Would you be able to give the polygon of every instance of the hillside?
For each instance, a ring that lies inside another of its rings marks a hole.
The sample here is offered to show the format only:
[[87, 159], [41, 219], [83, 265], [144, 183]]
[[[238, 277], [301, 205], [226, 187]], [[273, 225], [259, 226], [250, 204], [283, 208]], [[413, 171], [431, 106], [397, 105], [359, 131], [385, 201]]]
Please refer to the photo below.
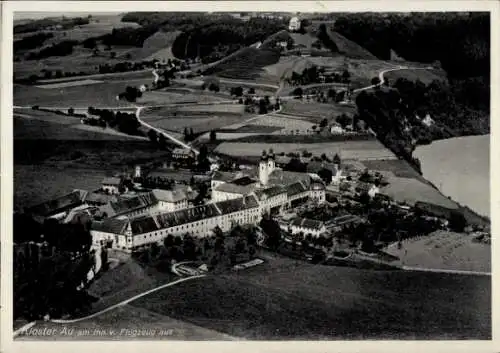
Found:
[[370, 59], [374, 60], [378, 58], [377, 57], [361, 46], [353, 41], [348, 39], [337, 32], [329, 30], [327, 30], [327, 34], [337, 47], [339, 52], [340, 53], [349, 58], [356, 59]]
[[263, 67], [279, 62], [280, 55], [278, 51], [267, 49], [259, 49], [252, 47], [247, 47], [224, 59], [204, 71], [204, 75], [216, 74], [221, 77], [241, 79], [253, 79], [258, 77], [260, 73], [264, 71]]

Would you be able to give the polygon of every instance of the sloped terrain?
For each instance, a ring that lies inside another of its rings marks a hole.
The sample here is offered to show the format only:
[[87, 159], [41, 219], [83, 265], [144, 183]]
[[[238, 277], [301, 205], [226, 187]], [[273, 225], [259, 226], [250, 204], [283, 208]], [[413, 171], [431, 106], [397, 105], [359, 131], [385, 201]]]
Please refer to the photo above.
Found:
[[377, 59], [377, 57], [361, 46], [338, 33], [338, 32], [327, 30], [329, 36], [336, 45], [340, 53], [350, 58], [357, 59]]
[[267, 49], [259, 49], [251, 47], [247, 47], [237, 52], [236, 55], [229, 56], [208, 69], [204, 73], [205, 75], [216, 74], [221, 77], [241, 79], [256, 79], [263, 70], [264, 66], [270, 65], [279, 62], [280, 55], [278, 51]]

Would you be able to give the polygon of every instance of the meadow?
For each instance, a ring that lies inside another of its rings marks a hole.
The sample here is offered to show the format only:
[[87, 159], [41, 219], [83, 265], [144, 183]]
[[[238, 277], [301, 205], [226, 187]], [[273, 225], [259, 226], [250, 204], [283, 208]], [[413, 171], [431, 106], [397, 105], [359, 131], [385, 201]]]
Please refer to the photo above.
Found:
[[195, 133], [204, 131], [215, 130], [242, 121], [242, 116], [226, 114], [227, 115], [216, 115], [212, 114], [196, 115], [183, 114], [179, 117], [171, 116], [168, 117], [164, 116], [159, 116], [155, 114], [155, 115], [144, 116], [144, 121], [158, 128], [170, 131], [174, 131], [180, 133], [184, 132], [184, 128], [192, 128]]
[[[127, 141], [140, 139], [140, 137], [132, 136], [124, 134], [109, 128], [104, 129], [100, 127], [96, 127], [82, 124], [78, 118], [56, 115], [54, 116], [49, 113], [44, 117], [38, 117], [22, 113], [14, 113], [13, 128], [13, 138], [19, 140], [30, 140], [34, 139], [43, 140], [83, 140], [87, 141], [104, 140], [118, 140]], [[59, 121], [55, 120], [59, 117]]]
[[216, 152], [227, 155], [236, 156], [259, 156], [263, 150], [268, 150], [272, 147], [276, 153], [287, 153], [292, 152], [301, 153], [304, 149], [310, 152], [314, 155], [319, 156], [324, 153], [328, 156], [332, 157], [336, 153], [340, 153], [343, 159], [363, 160], [382, 159], [394, 159], [398, 158], [392, 152], [387, 149], [377, 140], [367, 140], [365, 141], [326, 142], [322, 143], [264, 143], [238, 142], [224, 142], [217, 147]]
[[97, 107], [133, 107], [134, 104], [121, 100], [117, 100], [116, 96], [125, 90], [126, 86], [138, 86], [142, 84], [150, 84], [150, 80], [146, 78], [132, 78], [134, 79], [116, 80], [111, 80], [100, 83], [93, 84], [88, 86], [84, 85], [58, 88], [40, 88], [33, 86], [14, 84], [14, 105], [25, 106], [31, 106], [38, 105], [42, 107], [60, 107], [67, 108], [72, 107], [87, 108], [90, 106]]
[[339, 115], [344, 114], [351, 116], [356, 112], [356, 107], [353, 105], [343, 105], [328, 103], [318, 103], [312, 99], [308, 103], [306, 98], [302, 100], [290, 100], [284, 103], [281, 113], [287, 115], [303, 117], [305, 119], [318, 123], [325, 118], [329, 119], [335, 118]]
[[491, 336], [490, 279], [486, 278], [413, 272], [361, 270], [308, 264], [274, 255], [264, 257], [267, 263], [241, 273], [207, 277], [170, 287], [134, 301], [131, 305], [245, 339], [272, 340], [295, 339], [403, 339], [485, 338]]
[[[125, 305], [93, 318], [74, 323], [60, 324], [49, 322], [37, 322], [36, 329], [45, 329], [56, 330], [54, 335], [37, 336], [23, 335], [16, 337], [16, 341], [48, 340], [69, 341], [93, 341], [98, 340], [115, 341], [188, 340], [215, 340], [222, 341], [230, 339], [227, 335], [186, 322], [182, 321], [145, 309], [129, 305]], [[74, 335], [63, 334], [73, 329]], [[105, 334], [96, 334], [95, 332], [103, 333]]]

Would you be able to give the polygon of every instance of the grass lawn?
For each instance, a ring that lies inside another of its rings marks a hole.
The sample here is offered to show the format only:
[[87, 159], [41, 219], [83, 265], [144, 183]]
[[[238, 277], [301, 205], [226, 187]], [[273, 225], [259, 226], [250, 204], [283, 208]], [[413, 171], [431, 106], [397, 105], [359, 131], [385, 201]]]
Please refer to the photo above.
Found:
[[437, 274], [406, 273], [398, 271], [373, 271], [310, 265], [289, 259], [280, 259], [278, 264], [263, 265], [242, 274], [229, 274], [218, 277], [212, 276], [183, 283], [157, 292], [135, 301], [132, 305], [232, 335], [249, 339], [365, 339], [369, 338], [404, 339], [428, 339], [490, 337], [490, 279]]
[[366, 141], [354, 141], [336, 142], [314, 143], [281, 143], [277, 144], [265, 143], [237, 142], [225, 142], [219, 145], [216, 151], [223, 154], [234, 156], [260, 156], [263, 150], [268, 150], [272, 147], [276, 153], [285, 152], [300, 152], [306, 150], [318, 156], [324, 153], [328, 156], [332, 156], [336, 153], [340, 153], [342, 159], [366, 160], [378, 158], [385, 159], [396, 158], [392, 152], [387, 149], [377, 140], [368, 140]]

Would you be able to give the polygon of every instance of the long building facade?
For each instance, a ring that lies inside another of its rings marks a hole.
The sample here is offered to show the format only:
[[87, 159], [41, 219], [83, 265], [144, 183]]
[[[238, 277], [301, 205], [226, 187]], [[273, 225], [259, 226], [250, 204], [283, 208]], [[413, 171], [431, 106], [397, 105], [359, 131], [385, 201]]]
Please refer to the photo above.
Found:
[[[227, 232], [236, 224], [255, 224], [259, 222], [263, 214], [275, 214], [310, 199], [320, 203], [325, 201], [325, 187], [318, 178], [306, 173], [287, 172], [275, 167], [274, 155], [271, 151], [262, 155], [257, 175], [237, 173], [215, 173], [212, 179], [212, 202], [199, 206], [186, 208], [182, 195], [163, 195], [158, 192], [153, 195], [155, 202], [146, 202], [140, 209], [131, 214], [113, 217], [100, 222], [93, 222], [91, 229], [94, 244], [110, 243], [112, 247], [130, 251], [155, 242], [162, 242], [169, 234], [182, 236], [187, 233], [199, 237], [212, 236], [214, 228], [218, 227]], [[150, 204], [157, 204], [160, 200], [170, 203], [168, 207], [161, 207], [161, 211], [152, 212]]]

